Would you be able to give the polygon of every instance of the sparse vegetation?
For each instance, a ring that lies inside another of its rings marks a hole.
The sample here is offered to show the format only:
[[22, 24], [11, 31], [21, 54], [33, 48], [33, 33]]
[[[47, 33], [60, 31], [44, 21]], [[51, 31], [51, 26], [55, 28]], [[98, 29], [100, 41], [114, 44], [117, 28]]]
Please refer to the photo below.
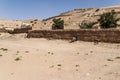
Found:
[[76, 67], [79, 67], [79, 65], [76, 65]]
[[59, 66], [63, 66], [60, 64], [56, 65]]
[[54, 53], [51, 53], [51, 55], [54, 55]]
[[0, 57], [4, 55], [0, 54]]
[[81, 53], [78, 52], [77, 54], [79, 55]]
[[22, 58], [18, 57], [14, 60], [17, 61], [22, 60], [20, 59]]
[[19, 51], [16, 52], [19, 53]]
[[120, 57], [116, 57], [115, 59], [120, 59]]
[[4, 48], [0, 48], [0, 50], [4, 51], [8, 51], [8, 49]]
[[29, 51], [25, 51], [25, 53], [29, 53]]
[[109, 61], [113, 61], [115, 60], [109, 59], [106, 60]]
[[94, 24], [95, 23], [89, 22], [88, 22], [84, 20], [80, 25], [79, 25], [81, 29], [92, 29], [92, 28]]
[[77, 68], [76, 71], [79, 71]]
[[50, 54], [50, 52], [47, 53]]
[[90, 53], [93, 53], [93, 51], [90, 51]]
[[61, 18], [57, 18], [59, 19], [53, 19], [52, 29], [54, 30], [59, 29], [64, 29], [64, 20], [61, 20]]
[[117, 23], [120, 19], [119, 17], [118, 19], [116, 13], [112, 10], [111, 12], [103, 13], [104, 14], [100, 15], [100, 19], [98, 19], [98, 21], [100, 24], [101, 28], [115, 28], [120, 25], [117, 24]]
[[48, 54], [54, 55], [54, 53], [48, 52]]

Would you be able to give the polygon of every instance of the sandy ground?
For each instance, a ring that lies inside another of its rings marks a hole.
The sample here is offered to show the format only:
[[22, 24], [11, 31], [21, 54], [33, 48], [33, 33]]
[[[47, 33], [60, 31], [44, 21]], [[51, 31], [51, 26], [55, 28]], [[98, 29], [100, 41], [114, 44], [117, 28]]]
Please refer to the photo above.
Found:
[[79, 41], [72, 43], [67, 42], [69, 41], [56, 40], [36, 39], [0, 39], [0, 80], [120, 80], [120, 44], [100, 43], [97, 45], [95, 45], [91, 42], [85, 42]]

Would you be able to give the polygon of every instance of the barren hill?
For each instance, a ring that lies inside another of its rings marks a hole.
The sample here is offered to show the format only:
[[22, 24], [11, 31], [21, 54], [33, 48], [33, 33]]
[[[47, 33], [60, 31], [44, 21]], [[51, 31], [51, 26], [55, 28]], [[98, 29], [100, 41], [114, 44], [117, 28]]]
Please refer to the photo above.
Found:
[[[55, 18], [61, 18], [63, 19], [65, 23], [64, 25], [64, 29], [80, 29], [80, 27], [79, 27], [82, 21], [84, 21], [84, 20], [88, 22], [97, 22], [97, 20], [100, 16], [102, 14], [106, 12], [109, 12], [113, 10], [118, 14], [118, 17], [120, 17], [120, 5], [114, 5], [116, 6], [111, 6], [100, 8], [92, 8], [80, 9], [76, 9], [62, 13], [59, 15], [55, 16], [45, 19], [42, 20], [38, 19], [32, 19], [19, 21], [5, 20], [1, 19], [0, 22], [0, 28], [4, 27], [7, 28], [20, 28], [23, 23], [26, 23], [32, 25], [32, 29], [35, 30], [44, 30], [49, 29], [49, 31], [52, 27], [53, 21], [51, 21]], [[98, 27], [98, 24], [96, 24], [95, 23], [94, 28]]]
[[57, 18], [61, 18], [65, 21], [64, 28], [67, 29], [80, 29], [79, 26], [81, 23], [81, 22], [85, 20], [91, 22], [96, 22], [97, 20], [100, 16], [102, 14], [106, 12], [111, 12], [109, 11], [114, 10], [118, 15], [119, 18], [120, 16], [120, 5], [115, 5], [117, 6], [112, 6], [100, 8], [92, 8], [80, 9], [76, 9], [66, 12], [59, 14], [61, 15], [56, 16], [41, 20], [36, 20], [38, 19], [34, 20], [30, 20], [28, 21], [27, 19], [27, 23], [29, 23], [33, 25], [33, 29], [35, 30], [38, 29], [36, 30], [41, 29], [51, 29], [52, 23], [52, 19]]
[[12, 28], [17, 28], [21, 26], [22, 22], [20, 21], [14, 21], [10, 20], [0, 19], [0, 27], [4, 27], [7, 28], [5, 27], [9, 28], [7, 27]]

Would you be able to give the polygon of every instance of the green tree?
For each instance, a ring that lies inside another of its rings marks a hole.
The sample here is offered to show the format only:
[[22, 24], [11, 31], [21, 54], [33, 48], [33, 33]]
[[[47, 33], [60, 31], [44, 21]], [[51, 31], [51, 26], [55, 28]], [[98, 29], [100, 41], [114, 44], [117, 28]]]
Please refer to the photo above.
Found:
[[58, 29], [64, 29], [64, 20], [60, 20], [62, 19], [60, 18], [56, 19], [53, 19], [52, 29], [55, 29], [53, 30]]
[[98, 19], [98, 21], [100, 24], [101, 28], [115, 28], [119, 25], [117, 23], [120, 19], [120, 18], [117, 18], [117, 16], [115, 12], [113, 11], [105, 13], [104, 12], [101, 16], [100, 14], [100, 19]]

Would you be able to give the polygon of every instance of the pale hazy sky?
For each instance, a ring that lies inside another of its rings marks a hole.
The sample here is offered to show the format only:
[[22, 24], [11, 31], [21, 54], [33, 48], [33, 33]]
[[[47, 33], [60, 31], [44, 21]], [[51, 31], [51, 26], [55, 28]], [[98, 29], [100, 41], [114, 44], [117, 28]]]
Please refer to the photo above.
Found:
[[0, 19], [9, 19], [16, 20], [27, 19], [31, 19], [35, 18], [42, 19], [57, 15], [63, 12], [75, 9], [82, 8], [83, 8], [102, 7], [114, 5], [120, 5], [120, 0], [0, 0]]

